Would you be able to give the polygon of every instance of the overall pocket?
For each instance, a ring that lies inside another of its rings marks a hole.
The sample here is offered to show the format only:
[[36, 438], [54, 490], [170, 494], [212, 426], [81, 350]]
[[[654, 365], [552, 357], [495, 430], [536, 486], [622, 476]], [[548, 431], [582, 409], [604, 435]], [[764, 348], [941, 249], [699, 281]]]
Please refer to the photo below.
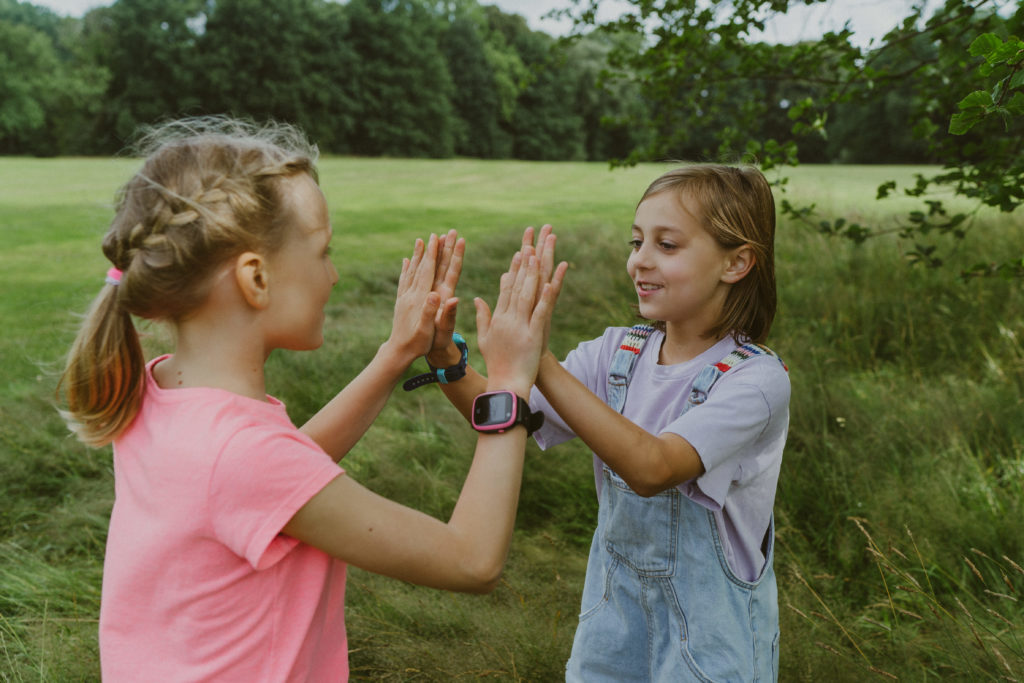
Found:
[[607, 551], [626, 565], [645, 576], [671, 576], [675, 569], [675, 558], [681, 494], [674, 488], [648, 498], [642, 497], [633, 492], [621, 477], [605, 467], [605, 486], [608, 490], [603, 539]]

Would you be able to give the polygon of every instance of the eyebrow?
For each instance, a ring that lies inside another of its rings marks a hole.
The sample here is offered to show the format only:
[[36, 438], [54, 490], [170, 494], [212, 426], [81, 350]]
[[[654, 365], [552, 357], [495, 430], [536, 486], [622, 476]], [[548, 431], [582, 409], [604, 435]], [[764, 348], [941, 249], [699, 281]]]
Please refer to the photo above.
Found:
[[[652, 232], [665, 231], [682, 233], [685, 231], [677, 226], [661, 225], [655, 225], [648, 231]], [[643, 232], [644, 228], [634, 223], [631, 227], [632, 230], [637, 230]]]

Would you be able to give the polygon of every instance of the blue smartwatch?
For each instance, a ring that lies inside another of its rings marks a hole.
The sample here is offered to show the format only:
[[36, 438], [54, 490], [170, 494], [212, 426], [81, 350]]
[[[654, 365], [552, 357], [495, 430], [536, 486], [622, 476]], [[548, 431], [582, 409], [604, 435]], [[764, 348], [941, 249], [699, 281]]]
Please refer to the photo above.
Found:
[[453, 333], [452, 339], [461, 353], [461, 358], [457, 364], [444, 368], [436, 368], [427, 362], [430, 372], [418, 375], [403, 383], [403, 390], [408, 391], [436, 382], [443, 384], [449, 384], [465, 377], [468, 360], [468, 346], [463, 337], [458, 333]]

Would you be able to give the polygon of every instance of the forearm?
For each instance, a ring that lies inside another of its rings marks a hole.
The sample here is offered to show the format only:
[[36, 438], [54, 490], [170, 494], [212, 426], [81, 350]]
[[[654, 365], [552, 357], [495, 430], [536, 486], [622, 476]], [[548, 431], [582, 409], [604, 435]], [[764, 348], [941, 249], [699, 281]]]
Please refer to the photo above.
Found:
[[366, 432], [383, 408], [397, 383], [410, 364], [399, 357], [386, 342], [378, 350], [374, 357], [362, 372], [307, 422], [300, 428], [337, 461], [344, 457]]
[[473, 461], [462, 491], [448, 524], [449, 531], [457, 538], [457, 566], [463, 566], [481, 590], [490, 590], [497, 583], [506, 558], [515, 520], [521, 482], [527, 436], [524, 428], [517, 427], [500, 434], [483, 434], [479, 436]]
[[546, 352], [541, 360], [536, 384], [553, 408], [579, 438], [637, 492], [643, 495], [651, 495], [700, 474], [702, 466], [696, 453], [680, 436], [671, 442], [647, 431], [611, 408], [564, 368], [553, 354]]

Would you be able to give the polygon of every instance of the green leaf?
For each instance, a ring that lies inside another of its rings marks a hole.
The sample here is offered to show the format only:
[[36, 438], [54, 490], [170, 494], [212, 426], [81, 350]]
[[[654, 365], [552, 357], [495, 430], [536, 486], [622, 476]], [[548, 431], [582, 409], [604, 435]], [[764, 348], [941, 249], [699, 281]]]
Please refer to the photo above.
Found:
[[987, 56], [1003, 45], [1003, 41], [999, 37], [992, 33], [986, 33], [979, 36], [973, 41], [969, 47], [969, 54], [973, 56]]
[[1011, 114], [1015, 116], [1024, 116], [1024, 92], [1017, 91], [1006, 105], [1006, 110]]
[[948, 132], [954, 135], [962, 135], [966, 133], [982, 118], [982, 114], [978, 112], [964, 112], [955, 114], [951, 117]]
[[958, 107], [962, 110], [974, 107], [987, 107], [992, 105], [993, 101], [991, 93], [983, 90], [978, 90], [970, 93], [958, 102]]

